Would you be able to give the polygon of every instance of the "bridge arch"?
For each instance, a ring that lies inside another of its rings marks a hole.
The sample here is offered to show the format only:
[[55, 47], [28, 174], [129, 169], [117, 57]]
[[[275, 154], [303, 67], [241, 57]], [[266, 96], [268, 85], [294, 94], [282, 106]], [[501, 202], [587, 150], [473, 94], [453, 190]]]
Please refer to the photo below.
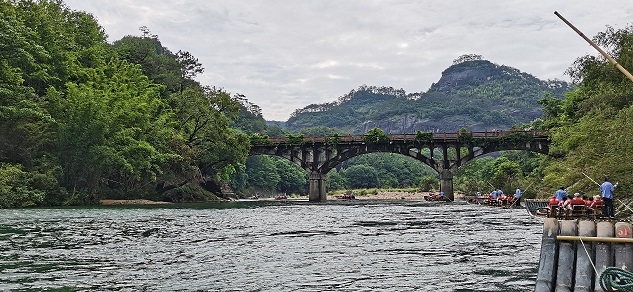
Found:
[[263, 140], [253, 141], [249, 155], [266, 154], [280, 156], [288, 159], [308, 171], [310, 180], [309, 201], [323, 201], [327, 199], [325, 184], [327, 173], [341, 163], [353, 157], [368, 153], [381, 152], [398, 153], [418, 160], [434, 169], [440, 175], [440, 188], [449, 198], [454, 199], [453, 186], [453, 172], [472, 159], [491, 153], [506, 150], [519, 150], [532, 151], [544, 154], [549, 154], [549, 136], [545, 133], [539, 133], [532, 131], [495, 131], [487, 132], [436, 133], [426, 139], [420, 139], [420, 135], [412, 134], [388, 135], [386, 140], [369, 141], [365, 135], [347, 136], [340, 136], [305, 137], [300, 140], [285, 138], [267, 138]]

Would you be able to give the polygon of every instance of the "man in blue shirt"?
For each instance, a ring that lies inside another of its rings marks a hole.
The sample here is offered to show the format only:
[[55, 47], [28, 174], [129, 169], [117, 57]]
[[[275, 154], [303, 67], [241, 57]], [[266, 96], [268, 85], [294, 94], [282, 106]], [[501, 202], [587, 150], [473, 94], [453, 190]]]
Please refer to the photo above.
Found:
[[555, 192], [556, 198], [559, 202], [563, 202], [568, 196], [567, 192], [565, 191], [564, 187], [560, 187], [559, 190], [558, 190]]
[[522, 193], [523, 192], [519, 189], [521, 188], [517, 188], [515, 192], [515, 197], [516, 203], [518, 206], [522, 206], [520, 204], [520, 200]]
[[615, 189], [614, 185], [610, 182], [609, 182], [607, 176], [606, 178], [605, 176], [604, 181], [600, 187], [604, 204], [603, 207], [603, 214], [605, 217], [609, 217], [613, 218], [614, 216], [614, 208], [613, 201], [614, 189]]

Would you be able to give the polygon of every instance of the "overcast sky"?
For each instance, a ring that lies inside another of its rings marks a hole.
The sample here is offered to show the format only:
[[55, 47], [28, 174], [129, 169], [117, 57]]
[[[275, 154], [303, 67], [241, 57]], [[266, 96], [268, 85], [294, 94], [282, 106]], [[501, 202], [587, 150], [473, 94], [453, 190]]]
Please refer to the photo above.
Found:
[[513, 67], [542, 79], [569, 79], [564, 73], [577, 57], [588, 54], [599, 55], [596, 51], [552, 12], [557, 11], [590, 38], [610, 25], [616, 29], [625, 27], [633, 21], [633, 0], [598, 1], [594, 0], [506, 0], [502, 1], [482, 0], [475, 1], [431, 0], [99, 0], [65, 0], [70, 9], [86, 11], [94, 15], [109, 36], [110, 43], [127, 35], [140, 36], [139, 26], [147, 26], [172, 53], [181, 50], [191, 52], [203, 65], [206, 71], [196, 79], [203, 84], [220, 87], [231, 93], [239, 93], [261, 107], [266, 120], [286, 121], [294, 110], [310, 104], [330, 102], [362, 85], [402, 88], [408, 93], [427, 91], [431, 84], [439, 80], [442, 71], [450, 66], [454, 59], [464, 54], [477, 54], [494, 63]]

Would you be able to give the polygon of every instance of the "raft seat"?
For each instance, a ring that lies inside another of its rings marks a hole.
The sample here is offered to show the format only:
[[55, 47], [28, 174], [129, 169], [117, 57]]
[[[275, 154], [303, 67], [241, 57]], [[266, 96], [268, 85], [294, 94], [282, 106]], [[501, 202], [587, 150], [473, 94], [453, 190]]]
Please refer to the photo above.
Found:
[[594, 219], [599, 218], [603, 216], [603, 214], [601, 206], [597, 206], [599, 207], [589, 208], [588, 209], [588, 215]]
[[586, 206], [584, 205], [572, 205], [572, 209], [570, 210], [569, 215], [572, 218], [576, 218], [583, 217], [587, 215], [588, 215], [588, 210]]
[[560, 212], [559, 207], [558, 205], [551, 205], [549, 210], [548, 217], [558, 217], [560, 216]]

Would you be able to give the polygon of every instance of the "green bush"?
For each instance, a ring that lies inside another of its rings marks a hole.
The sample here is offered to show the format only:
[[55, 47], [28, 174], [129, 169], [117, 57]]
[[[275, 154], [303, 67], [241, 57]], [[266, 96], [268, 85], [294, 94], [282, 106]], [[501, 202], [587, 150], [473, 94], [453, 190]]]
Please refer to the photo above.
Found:
[[439, 184], [439, 182], [437, 178], [429, 176], [425, 176], [421, 178], [419, 186], [420, 191], [432, 191], [438, 188]]
[[382, 129], [378, 128], [373, 128], [366, 133], [364, 137], [364, 141], [370, 143], [387, 142], [390, 140], [388, 136], [384, 133]]
[[429, 132], [425, 132], [417, 131], [415, 141], [421, 143], [431, 142], [433, 138], [433, 133]]
[[41, 190], [34, 188], [33, 185], [34, 174], [23, 171], [20, 165], [10, 164], [0, 164], [0, 208], [19, 208], [36, 206], [43, 202], [45, 193]]

